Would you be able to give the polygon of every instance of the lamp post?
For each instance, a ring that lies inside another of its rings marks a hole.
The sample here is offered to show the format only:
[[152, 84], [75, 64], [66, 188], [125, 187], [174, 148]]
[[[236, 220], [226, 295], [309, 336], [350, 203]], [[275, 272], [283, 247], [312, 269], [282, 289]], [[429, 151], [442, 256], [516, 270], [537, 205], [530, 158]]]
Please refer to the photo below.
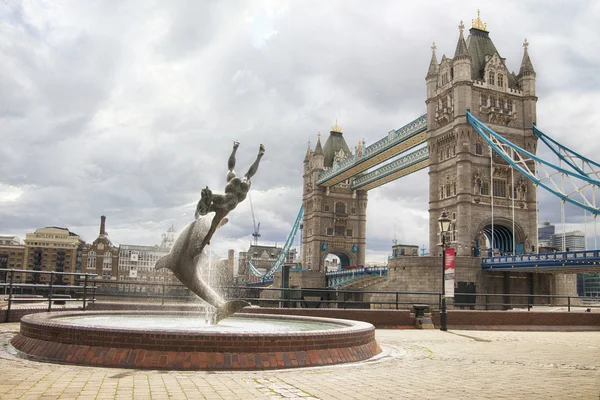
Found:
[[447, 313], [445, 293], [445, 265], [446, 247], [445, 234], [449, 229], [451, 221], [446, 211], [444, 210], [438, 219], [438, 223], [440, 228], [441, 236], [442, 258], [442, 282], [441, 299], [440, 322], [440, 331], [447, 331]]

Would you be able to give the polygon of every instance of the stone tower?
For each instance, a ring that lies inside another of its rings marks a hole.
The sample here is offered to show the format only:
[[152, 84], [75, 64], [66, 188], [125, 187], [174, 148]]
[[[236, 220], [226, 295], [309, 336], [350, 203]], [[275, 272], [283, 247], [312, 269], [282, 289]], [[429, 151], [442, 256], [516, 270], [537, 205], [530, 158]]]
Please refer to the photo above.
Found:
[[530, 252], [537, 246], [537, 223], [536, 190], [532, 183], [512, 168], [496, 152], [490, 157], [491, 149], [467, 121], [466, 114], [467, 110], [492, 129], [517, 145], [531, 152], [536, 153], [537, 140], [532, 131], [532, 123], [536, 123], [536, 75], [528, 54], [527, 40], [524, 44], [524, 53], [519, 73], [509, 72], [505, 62], [495, 47], [484, 23], [478, 18], [473, 23], [466, 41], [463, 34], [464, 24], [460, 24], [458, 41], [453, 59], [443, 56], [438, 64], [434, 46], [426, 81], [427, 94], [428, 142], [430, 161], [429, 173], [430, 179], [429, 225], [431, 254], [438, 254], [441, 240], [437, 220], [444, 209], [453, 221], [446, 239], [460, 256], [485, 255], [493, 237], [492, 247], [502, 252], [512, 253], [513, 247], [517, 253]]
[[323, 148], [319, 135], [314, 151], [309, 146], [304, 161], [303, 186], [303, 203], [304, 207], [302, 249], [302, 264], [304, 268], [316, 271], [324, 272], [324, 261], [328, 254], [333, 254], [339, 257], [342, 266], [353, 265], [365, 265], [367, 193], [363, 191], [351, 191], [349, 181], [342, 182], [330, 188], [319, 187], [316, 183], [321, 172], [350, 155], [350, 150], [346, 143], [341, 129], [336, 122], [332, 128], [328, 139]]

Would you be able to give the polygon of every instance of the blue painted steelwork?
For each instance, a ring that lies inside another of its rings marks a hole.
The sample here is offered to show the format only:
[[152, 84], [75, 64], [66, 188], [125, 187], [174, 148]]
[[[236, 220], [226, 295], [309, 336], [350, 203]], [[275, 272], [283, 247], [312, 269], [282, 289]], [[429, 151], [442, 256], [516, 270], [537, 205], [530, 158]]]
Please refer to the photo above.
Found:
[[366, 161], [386, 150], [418, 134], [427, 130], [427, 114], [424, 114], [408, 124], [397, 130], [390, 131], [387, 136], [364, 149], [363, 153], [358, 155], [350, 155], [342, 161], [333, 165], [333, 167], [321, 172], [316, 184], [320, 185], [339, 174], [352, 168], [357, 165]]
[[[561, 144], [539, 130], [534, 123], [533, 128], [533, 133], [563, 161], [580, 174], [588, 176], [592, 174], [596, 176], [596, 178], [600, 178], [600, 164], [583, 156], [571, 149]], [[589, 168], [591, 172], [585, 172], [585, 166]], [[580, 166], [574, 161], [580, 161], [582, 165]]]
[[353, 280], [366, 276], [379, 276], [387, 278], [388, 274], [388, 267], [361, 267], [353, 269], [333, 272], [326, 273], [327, 287], [336, 287]]
[[[487, 143], [504, 159], [514, 168], [535, 184], [542, 187], [557, 197], [574, 205], [590, 212], [594, 215], [600, 214], [600, 209], [588, 201], [580, 187], [568, 194], [562, 193], [557, 185], [552, 181], [554, 188], [536, 176], [535, 172], [530, 171], [526, 163], [532, 161], [540, 165], [545, 166], [565, 176], [583, 181], [588, 185], [599, 186], [600, 182], [585, 175], [564, 169], [538, 157], [514, 144], [492, 130], [467, 111], [467, 120]], [[499, 144], [499, 143], [508, 147], [519, 156], [520, 161], [516, 162]], [[584, 200], [584, 202], [578, 201], [570, 196], [576, 194], [580, 195]], [[526, 155], [524, 159], [522, 155]]]
[[540, 272], [545, 269], [564, 269], [575, 268], [579, 269], [583, 267], [587, 269], [594, 269], [594, 267], [600, 270], [600, 250], [589, 250], [587, 251], [579, 251], [548, 253], [534, 254], [509, 255], [496, 257], [486, 257], [482, 259], [482, 269], [485, 271], [499, 271], [540, 270]]
[[379, 168], [356, 178], [354, 180], [351, 187], [354, 190], [358, 189], [377, 180], [381, 179], [418, 163], [428, 160], [429, 158], [428, 148], [424, 147]]
[[[294, 224], [279, 255], [271, 267], [266, 271], [264, 275], [255, 267], [249, 259], [247, 262], [250, 272], [254, 277], [260, 278], [260, 281], [254, 281], [262, 283], [269, 281], [271, 284], [273, 281], [273, 274], [281, 269], [282, 264], [283, 265], [292, 245], [302, 220], [304, 211], [303, 206], [301, 206]], [[249, 282], [249, 286], [255, 283], [253, 282]]]

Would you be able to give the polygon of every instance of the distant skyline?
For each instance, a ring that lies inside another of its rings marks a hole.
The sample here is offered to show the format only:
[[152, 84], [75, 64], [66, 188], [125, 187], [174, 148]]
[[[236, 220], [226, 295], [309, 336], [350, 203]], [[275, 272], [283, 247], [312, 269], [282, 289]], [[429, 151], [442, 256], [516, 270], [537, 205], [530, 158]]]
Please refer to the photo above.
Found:
[[[226, 164], [233, 140], [241, 141], [236, 171], [243, 174], [253, 160], [260, 142], [265, 144], [266, 154], [252, 183], [251, 194], [256, 216], [261, 224], [261, 245], [283, 244], [301, 205], [302, 163], [309, 140], [314, 146], [319, 131], [324, 141], [336, 119], [350, 148], [364, 138], [368, 145], [425, 113], [425, 80], [434, 41], [438, 58], [454, 55], [461, 19], [469, 30], [479, 7], [493, 42], [511, 71], [518, 71], [523, 53], [522, 41], [527, 38], [531, 59], [537, 74], [537, 126], [558, 141], [593, 159], [599, 154], [600, 54], [592, 44], [600, 42], [600, 3], [592, 1], [415, 2], [311, 1], [300, 2], [286, 1], [168, 2], [135, 0], [126, 2], [37, 1], [0, 3], [0, 187], [0, 235], [20, 236], [46, 226], [66, 227], [91, 243], [98, 235], [100, 216], [105, 214], [110, 240], [116, 244], [155, 245], [172, 224], [178, 232], [191, 221], [203, 186], [222, 193], [225, 185]], [[428, 174], [423, 170], [369, 192], [367, 220], [367, 261], [383, 261], [391, 253], [392, 240], [421, 247], [428, 242]], [[228, 247], [245, 252], [252, 240], [252, 218], [248, 199], [230, 214], [230, 222], [216, 233], [213, 252], [225, 255]], [[560, 202], [539, 189], [540, 222], [548, 218], [560, 231]], [[568, 207], [566, 231], [584, 230], [582, 213]]]

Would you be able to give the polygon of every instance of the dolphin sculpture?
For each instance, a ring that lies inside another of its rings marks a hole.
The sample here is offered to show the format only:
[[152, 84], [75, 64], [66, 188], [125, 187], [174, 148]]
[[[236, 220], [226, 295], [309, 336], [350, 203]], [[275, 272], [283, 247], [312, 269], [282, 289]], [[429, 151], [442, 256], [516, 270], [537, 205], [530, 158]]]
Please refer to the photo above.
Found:
[[[202, 252], [204, 248], [203, 241], [210, 229], [213, 218], [216, 213], [212, 212], [202, 216], [199, 216], [192, 222], [180, 233], [172, 247], [170, 253], [158, 259], [155, 265], [155, 269], [167, 268], [172, 271], [179, 281], [199, 297], [217, 309], [215, 315], [215, 323], [249, 305], [247, 302], [238, 300], [230, 301], [224, 301], [219, 294], [200, 278], [198, 268], [200, 263], [206, 258], [206, 254]], [[227, 217], [223, 219], [217, 228], [222, 226], [228, 221]]]

